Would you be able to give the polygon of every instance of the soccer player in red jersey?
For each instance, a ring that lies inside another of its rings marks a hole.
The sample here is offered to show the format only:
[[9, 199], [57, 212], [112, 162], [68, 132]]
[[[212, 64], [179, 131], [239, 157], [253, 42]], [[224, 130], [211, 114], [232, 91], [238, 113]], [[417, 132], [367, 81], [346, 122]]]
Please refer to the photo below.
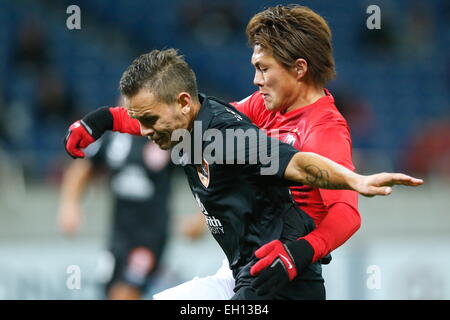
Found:
[[[257, 92], [243, 102], [233, 103], [239, 110], [247, 115], [256, 125], [265, 130], [270, 137], [274, 131], [280, 140], [289, 144], [301, 151], [318, 153], [354, 171], [352, 160], [352, 149], [350, 133], [346, 121], [336, 108], [333, 97], [325, 88], [325, 95], [312, 103], [286, 112], [280, 111], [270, 111], [265, 108], [263, 93]], [[304, 238], [314, 247], [313, 261], [323, 258], [330, 252], [342, 244], [359, 229], [361, 220], [358, 210], [358, 198], [356, 192], [345, 190], [335, 190], [315, 189], [307, 186], [291, 187], [292, 194], [297, 204], [308, 214], [312, 217], [318, 228]], [[267, 88], [263, 84], [260, 89]]]
[[[333, 97], [324, 85], [334, 77], [335, 73], [331, 42], [331, 32], [325, 20], [310, 9], [300, 6], [278, 6], [259, 13], [252, 18], [247, 27], [247, 35], [250, 43], [253, 47], [252, 63], [255, 68], [254, 84], [259, 87], [259, 91], [239, 102], [231, 104], [244, 113], [259, 127], [265, 130], [269, 136], [273, 132], [277, 132], [279, 139], [293, 146], [298, 150], [318, 153], [352, 170], [355, 169], [352, 162], [352, 145], [349, 128], [346, 121], [336, 108]], [[342, 244], [360, 228], [357, 193], [352, 191], [315, 189], [308, 186], [291, 187], [292, 193], [297, 204], [312, 217], [318, 228], [305, 237], [314, 250], [312, 261], [317, 261]]]
[[[349, 129], [346, 121], [336, 108], [333, 97], [324, 85], [335, 76], [335, 66], [332, 52], [331, 31], [325, 20], [316, 13], [305, 7], [295, 5], [270, 8], [257, 14], [250, 20], [246, 31], [249, 42], [253, 47], [252, 63], [255, 68], [254, 84], [259, 87], [259, 91], [240, 102], [233, 104], [259, 127], [265, 130], [269, 136], [274, 129], [279, 134], [278, 138], [301, 151], [315, 152], [335, 161], [351, 170], [355, 169], [352, 162], [352, 143]], [[315, 251], [311, 262], [319, 260], [348, 240], [359, 229], [361, 221], [358, 209], [358, 200], [357, 193], [352, 191], [315, 189], [308, 186], [291, 187], [292, 194], [296, 202], [315, 222], [317, 228], [304, 238]]]

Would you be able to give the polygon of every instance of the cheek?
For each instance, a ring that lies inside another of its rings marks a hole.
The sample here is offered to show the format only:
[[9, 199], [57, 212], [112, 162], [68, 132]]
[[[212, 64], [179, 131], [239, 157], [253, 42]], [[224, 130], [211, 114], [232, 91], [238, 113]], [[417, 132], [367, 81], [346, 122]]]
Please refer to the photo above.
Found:
[[267, 87], [277, 92], [278, 92], [283, 83], [283, 79], [276, 73], [274, 73], [266, 75], [265, 79], [265, 83], [266, 87]]
[[276, 81], [274, 81], [272, 88], [276, 93], [277, 98], [281, 99], [287, 95], [289, 95], [289, 91], [291, 91], [292, 87], [292, 82], [291, 84], [290, 79], [284, 78], [280, 78]]
[[169, 134], [173, 132], [177, 127], [178, 129], [178, 122], [176, 118], [174, 117], [167, 117], [169, 118], [160, 119], [158, 126], [155, 129], [159, 130], [160, 132], [169, 133]]
[[153, 129], [158, 132], [160, 133], [165, 131], [166, 129], [166, 122], [165, 120], [160, 118], [153, 126]]
[[187, 127], [186, 124], [186, 120], [184, 116], [180, 113], [175, 110], [169, 109], [168, 108], [167, 112], [162, 115], [159, 119], [157, 127], [155, 129], [160, 131], [161, 132], [172, 134], [174, 130], [179, 129], [181, 129]]

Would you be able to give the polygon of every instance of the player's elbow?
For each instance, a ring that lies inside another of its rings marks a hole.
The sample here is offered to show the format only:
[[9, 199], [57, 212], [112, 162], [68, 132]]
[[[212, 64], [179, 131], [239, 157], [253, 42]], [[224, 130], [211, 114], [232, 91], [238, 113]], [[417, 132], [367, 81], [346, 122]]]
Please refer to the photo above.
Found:
[[361, 218], [360, 214], [358, 210], [354, 208], [349, 206], [352, 209], [348, 210], [351, 212], [350, 217], [351, 215], [351, 219], [349, 219], [349, 223], [351, 235], [357, 232], [360, 229], [361, 225]]
[[361, 225], [361, 218], [358, 212], [356, 213], [358, 213], [358, 217], [353, 223], [353, 234], [357, 232], [360, 229]]
[[350, 237], [360, 229], [361, 225], [361, 216], [357, 208], [347, 203], [341, 202], [343, 203], [337, 203], [330, 209], [336, 211], [334, 212], [338, 212], [341, 218], [345, 223], [346, 229], [348, 233], [348, 237]]
[[285, 169], [284, 176], [285, 179], [299, 183], [305, 184], [306, 180], [306, 174], [303, 169], [302, 170], [303, 166], [302, 160], [303, 161], [301, 152], [297, 152], [292, 158]]

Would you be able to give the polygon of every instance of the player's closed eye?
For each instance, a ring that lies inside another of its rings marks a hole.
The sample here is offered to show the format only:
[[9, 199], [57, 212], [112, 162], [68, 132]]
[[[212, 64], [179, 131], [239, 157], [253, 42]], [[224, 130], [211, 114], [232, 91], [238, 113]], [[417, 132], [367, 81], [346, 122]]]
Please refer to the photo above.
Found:
[[137, 120], [143, 124], [147, 126], [152, 125], [154, 125], [157, 121], [158, 120], [158, 116], [143, 116], [145, 117], [141, 117]]
[[257, 69], [258, 70], [264, 73], [265, 72], [268, 70], [268, 67], [264, 67], [258, 66]]

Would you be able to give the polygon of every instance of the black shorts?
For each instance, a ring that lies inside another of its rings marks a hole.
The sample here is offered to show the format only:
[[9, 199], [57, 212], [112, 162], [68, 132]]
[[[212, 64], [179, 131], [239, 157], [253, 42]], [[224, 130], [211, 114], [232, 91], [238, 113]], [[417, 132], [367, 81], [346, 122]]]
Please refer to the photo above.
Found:
[[[324, 281], [322, 275], [321, 260], [309, 265], [292, 281], [287, 284], [286, 287], [275, 293], [270, 296], [258, 296], [251, 286], [251, 283], [253, 278], [250, 274], [250, 268], [258, 261], [254, 256], [253, 259], [238, 271], [234, 276], [236, 280], [235, 294], [232, 299], [240, 300], [253, 299], [257, 299], [308, 300], [325, 300], [325, 292]], [[310, 216], [293, 204], [283, 215], [283, 230], [280, 239], [283, 242], [294, 241], [300, 237], [304, 236], [314, 230], [315, 226], [314, 222]]]
[[144, 291], [147, 285], [149, 280], [158, 267], [165, 244], [165, 240], [161, 239], [159, 243], [156, 240], [153, 244], [145, 243], [136, 243], [127, 245], [121, 244], [119, 248], [113, 246], [110, 250], [114, 258], [114, 267], [112, 275], [105, 288], [107, 293], [112, 284], [117, 283], [124, 283], [137, 288], [141, 291]]
[[287, 286], [286, 289], [281, 289], [276, 295], [272, 296], [261, 296], [257, 295], [254, 289], [250, 286], [244, 286], [238, 289], [231, 299], [232, 300], [326, 300], [326, 295], [325, 288], [323, 280], [300, 280], [297, 285], [293, 286]]
[[106, 292], [108, 292], [111, 285], [118, 282], [127, 284], [137, 288], [143, 292], [149, 280], [158, 267], [166, 244], [168, 235], [167, 226], [155, 224], [151, 225], [142, 221], [131, 224], [126, 224], [116, 220], [113, 226], [109, 249], [113, 256], [115, 262], [112, 276], [106, 285]]

